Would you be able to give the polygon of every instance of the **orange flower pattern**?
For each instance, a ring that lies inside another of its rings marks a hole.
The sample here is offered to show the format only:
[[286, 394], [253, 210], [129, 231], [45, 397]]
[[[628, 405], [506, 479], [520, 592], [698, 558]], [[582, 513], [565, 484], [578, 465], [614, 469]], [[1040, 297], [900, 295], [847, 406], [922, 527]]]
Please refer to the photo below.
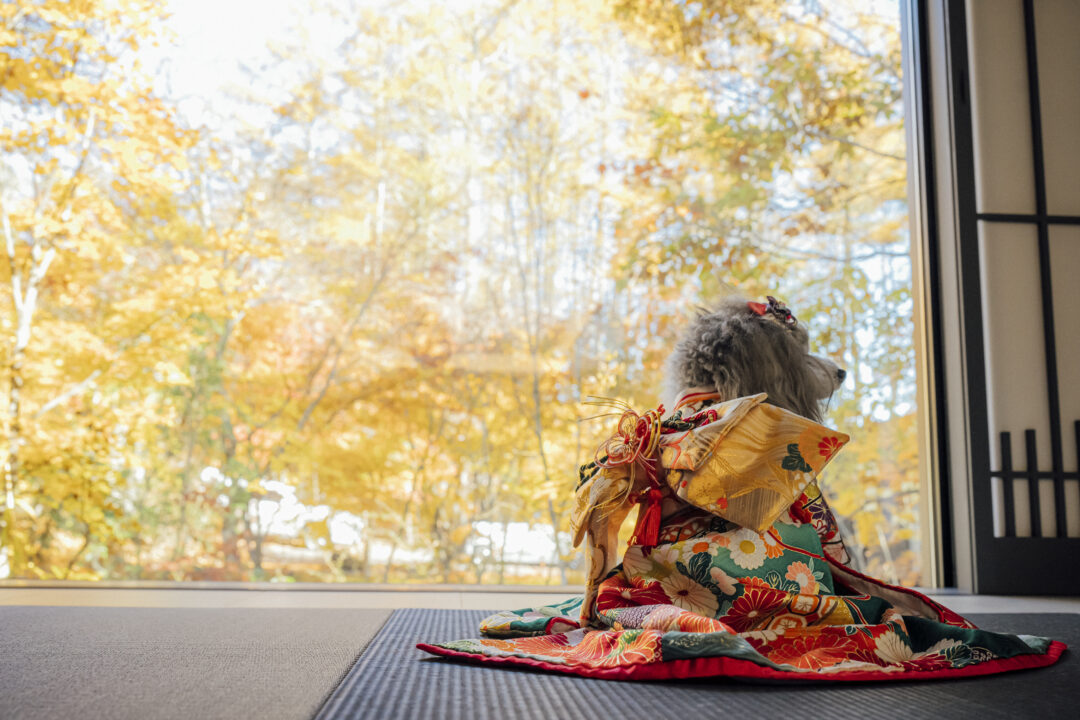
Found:
[[843, 444], [837, 436], [829, 436], [824, 438], [818, 443], [819, 455], [826, 459], [831, 458], [840, 448]]
[[850, 651], [857, 647], [856, 642], [834, 633], [817, 633], [813, 635], [798, 635], [788, 638], [783, 642], [774, 644], [767, 656], [772, 661], [778, 664], [785, 664], [799, 669], [815, 670], [840, 664], [846, 660]]
[[743, 593], [732, 605], [724, 617], [724, 621], [738, 632], [749, 631], [769, 622], [775, 613], [784, 607], [785, 592], [769, 587], [754, 586], [745, 589]]

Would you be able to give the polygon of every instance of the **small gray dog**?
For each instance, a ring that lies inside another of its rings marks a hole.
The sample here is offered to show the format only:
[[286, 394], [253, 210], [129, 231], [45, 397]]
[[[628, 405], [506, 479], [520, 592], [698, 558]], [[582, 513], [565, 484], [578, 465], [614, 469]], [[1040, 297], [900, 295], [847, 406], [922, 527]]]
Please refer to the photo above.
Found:
[[668, 360], [665, 375], [665, 396], [670, 399], [685, 390], [697, 387], [715, 387], [724, 401], [763, 392], [768, 394], [767, 402], [818, 422], [822, 422], [823, 406], [844, 380], [846, 372], [830, 360], [809, 353], [808, 332], [783, 303], [770, 296], [765, 303], [750, 302], [743, 298], [728, 298], [712, 310], [702, 310], [685, 332]]
[[[737, 298], [726, 299], [712, 310], [703, 310], [685, 331], [668, 360], [665, 375], [666, 400], [671, 400], [689, 389], [716, 388], [722, 402], [765, 392], [769, 403], [821, 423], [824, 402], [838, 389], [846, 373], [831, 361], [809, 353], [808, 334], [784, 304], [769, 296], [765, 304]], [[643, 528], [650, 526], [642, 518], [659, 516], [660, 525], [674, 514], [686, 510], [689, 504], [653, 478], [651, 491], [645, 472], [635, 476], [624, 463], [617, 472], [603, 473], [597, 461], [582, 466], [575, 516], [575, 547], [588, 535], [589, 559], [586, 594], [582, 606], [584, 623], [592, 622], [599, 584], [619, 561], [618, 530], [632, 505], [642, 502], [638, 523]], [[597, 451], [618, 440], [617, 447], [630, 448], [633, 441], [622, 429]], [[828, 551], [846, 562], [846, 552], [840, 542], [838, 551]], [[660, 496], [659, 513], [654, 513], [648, 504], [654, 508]], [[631, 411], [636, 423], [642, 421]], [[603, 458], [610, 461], [611, 451]]]

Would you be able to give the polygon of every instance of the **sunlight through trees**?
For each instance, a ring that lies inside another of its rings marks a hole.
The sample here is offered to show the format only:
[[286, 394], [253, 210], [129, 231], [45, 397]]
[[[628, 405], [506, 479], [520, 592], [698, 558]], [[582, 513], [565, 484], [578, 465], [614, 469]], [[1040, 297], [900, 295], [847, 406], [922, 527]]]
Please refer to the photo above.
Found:
[[576, 472], [608, 429], [580, 403], [588, 395], [618, 397], [641, 409], [658, 405], [661, 367], [673, 339], [695, 307], [727, 292], [781, 296], [809, 327], [817, 349], [849, 368], [849, 380], [830, 406], [830, 421], [854, 439], [821, 481], [865, 571], [908, 585], [919, 581], [915, 375], [897, 9], [853, 2], [566, 0], [426, 2], [315, 2], [297, 11], [289, 32], [227, 72], [243, 80], [223, 90], [208, 77], [206, 96], [177, 95], [169, 50], [182, 43], [161, 4], [145, 0], [0, 2], [0, 207], [5, 248], [0, 344], [5, 435], [1, 575], [24, 578], [573, 583], [584, 575], [566, 532]]

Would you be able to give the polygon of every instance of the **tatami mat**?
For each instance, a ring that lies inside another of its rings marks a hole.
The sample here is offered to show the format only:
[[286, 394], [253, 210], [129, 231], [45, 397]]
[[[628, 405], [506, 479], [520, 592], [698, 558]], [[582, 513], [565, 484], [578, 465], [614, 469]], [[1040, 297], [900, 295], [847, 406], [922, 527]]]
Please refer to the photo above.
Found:
[[[1071, 716], [1080, 705], [1080, 660], [1072, 649], [1053, 667], [986, 677], [941, 681], [840, 685], [756, 685], [726, 681], [662, 683], [631, 683], [607, 681], [459, 663], [430, 656], [413, 648], [417, 641], [431, 642], [476, 636], [476, 624], [486, 613], [475, 610], [397, 610], [320, 712], [320, 720], [344, 718], [550, 719], [557, 718], [701, 718], [722, 717], [755, 718], [799, 717], [864, 718], [1047, 718]], [[982, 627], [1005, 632], [1046, 635], [1080, 648], [1080, 614], [990, 614], [969, 616]]]
[[193, 719], [305, 719], [313, 716], [391, 612], [386, 610], [349, 610], [20, 607], [0, 607], [0, 717], [4, 720], [119, 719], [148, 720], [176, 718]]

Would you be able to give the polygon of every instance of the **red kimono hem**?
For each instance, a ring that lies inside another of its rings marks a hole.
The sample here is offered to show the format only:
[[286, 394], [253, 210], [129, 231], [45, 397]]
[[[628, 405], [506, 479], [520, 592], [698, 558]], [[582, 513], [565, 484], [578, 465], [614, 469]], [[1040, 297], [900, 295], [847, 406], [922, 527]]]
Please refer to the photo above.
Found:
[[417, 644], [417, 648], [429, 653], [471, 662], [501, 665], [516, 665], [547, 671], [600, 679], [629, 681], [704, 678], [727, 678], [793, 681], [828, 682], [838, 681], [859, 682], [936, 679], [979, 676], [1053, 665], [1068, 647], [1060, 641], [1052, 641], [1045, 654], [1028, 654], [996, 659], [959, 668], [931, 670], [901, 670], [890, 672], [863, 670], [841, 671], [831, 673], [783, 671], [760, 665], [748, 660], [721, 656], [686, 659], [611, 668], [556, 664], [522, 657], [492, 656], [462, 652], [424, 643]]

